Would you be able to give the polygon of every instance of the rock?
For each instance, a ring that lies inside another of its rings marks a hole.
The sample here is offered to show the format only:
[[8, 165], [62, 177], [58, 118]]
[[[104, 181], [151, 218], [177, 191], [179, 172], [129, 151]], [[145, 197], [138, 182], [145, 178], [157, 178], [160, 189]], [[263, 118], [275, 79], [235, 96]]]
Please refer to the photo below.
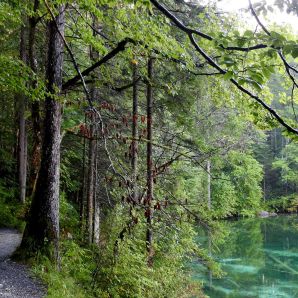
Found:
[[273, 212], [264, 211], [260, 211], [258, 215], [260, 217], [264, 218], [272, 216], [277, 216], [277, 213]]
[[258, 215], [259, 217], [263, 217], [263, 218], [271, 216], [269, 215], [271, 214], [267, 211], [260, 211]]
[[3, 284], [0, 284], [0, 289], [2, 289], [4, 287]]

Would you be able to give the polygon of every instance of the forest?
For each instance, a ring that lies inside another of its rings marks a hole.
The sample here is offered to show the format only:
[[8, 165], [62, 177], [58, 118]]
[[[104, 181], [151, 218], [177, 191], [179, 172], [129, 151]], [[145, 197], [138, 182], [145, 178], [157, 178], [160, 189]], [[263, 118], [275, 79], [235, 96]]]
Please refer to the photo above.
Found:
[[[221, 8], [220, 1], [156, 0], [0, 0], [0, 228], [17, 229], [21, 235], [20, 244], [12, 259], [30, 266], [30, 272], [46, 286], [46, 297], [156, 298], [161, 297], [208, 297], [202, 280], [195, 278], [191, 264], [195, 262], [218, 279], [225, 274], [211, 251], [234, 237], [227, 231], [226, 222], [242, 218], [298, 213], [298, 207], [298, 37], [297, 29], [274, 16], [282, 14], [298, 18], [298, 0], [247, 1], [245, 8], [237, 13]], [[209, 242], [204, 247], [199, 236], [204, 232]], [[294, 274], [298, 272], [287, 265], [277, 263]], [[291, 225], [285, 219], [282, 226]], [[276, 263], [276, 257], [271, 255], [271, 261]]]

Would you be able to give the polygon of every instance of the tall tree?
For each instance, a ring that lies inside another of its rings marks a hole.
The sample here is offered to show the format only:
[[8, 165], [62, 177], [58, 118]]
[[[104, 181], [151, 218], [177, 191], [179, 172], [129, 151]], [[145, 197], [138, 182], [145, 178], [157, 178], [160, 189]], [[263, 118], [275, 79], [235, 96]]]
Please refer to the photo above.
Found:
[[152, 228], [153, 220], [153, 210], [152, 206], [153, 194], [153, 169], [152, 146], [152, 124], [153, 116], [152, 118], [153, 102], [153, 91], [152, 87], [153, 73], [153, 58], [149, 58], [147, 72], [148, 70], [147, 91], [147, 193], [146, 204], [147, 226], [146, 239], [148, 255], [148, 265], [151, 266], [153, 265], [153, 257], [154, 253], [153, 248], [153, 226]]
[[133, 66], [132, 64], [133, 72], [132, 78], [133, 82], [133, 107], [132, 116], [133, 114], [132, 123], [132, 141], [131, 152], [132, 160], [131, 158], [132, 170], [132, 191], [133, 201], [137, 203], [138, 197], [137, 179], [138, 171], [138, 118], [138, 92], [137, 71], [137, 61], [133, 59]]
[[[18, 143], [18, 168], [19, 190], [19, 197], [21, 202], [24, 203], [26, 196], [26, 188], [27, 166], [27, 144], [26, 121], [25, 117], [26, 99], [24, 94], [20, 94], [16, 97], [18, 101], [19, 122]], [[20, 40], [20, 58], [25, 64], [27, 63], [26, 44], [26, 29], [24, 25], [21, 27]]]
[[[92, 243], [93, 240], [94, 208], [95, 186], [94, 188], [95, 182], [95, 165], [96, 151], [95, 128], [95, 114], [93, 110], [91, 110], [90, 115], [90, 134], [89, 145], [88, 162], [88, 166], [87, 189], [87, 215], [88, 237], [88, 243]], [[94, 98], [95, 89], [93, 89], [92, 92], [92, 98]]]
[[[32, 152], [30, 173], [29, 180], [29, 192], [31, 196], [35, 190], [41, 159], [41, 145], [42, 141], [40, 120], [40, 105], [39, 101], [35, 100], [31, 104], [31, 111], [33, 139], [33, 147]], [[29, 18], [29, 25], [28, 48], [28, 61], [31, 68], [35, 75], [31, 82], [33, 88], [37, 88], [37, 79], [38, 67], [36, 49], [36, 28], [39, 20], [37, 12], [40, 3], [39, 0], [34, 0], [33, 9], [33, 14]]]
[[46, 97], [45, 104], [44, 133], [44, 140], [42, 148], [42, 158], [40, 172], [36, 186], [36, 191], [33, 197], [28, 220], [25, 230], [21, 246], [24, 249], [35, 250], [54, 244], [56, 262], [59, 260], [59, 187], [60, 163], [60, 144], [61, 138], [60, 134], [61, 120], [61, 104], [58, 96], [62, 86], [63, 52], [64, 45], [63, 41], [65, 18], [65, 5], [60, 5], [57, 9], [57, 16], [48, 22], [47, 26], [49, 39], [48, 44], [48, 52], [46, 74], [48, 84], [47, 87], [50, 94]]

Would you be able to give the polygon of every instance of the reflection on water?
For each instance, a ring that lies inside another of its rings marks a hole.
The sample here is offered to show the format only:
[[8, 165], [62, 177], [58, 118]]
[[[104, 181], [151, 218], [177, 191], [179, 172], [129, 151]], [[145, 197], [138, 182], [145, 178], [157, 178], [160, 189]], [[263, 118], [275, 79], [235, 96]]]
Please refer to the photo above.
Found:
[[[221, 263], [223, 271], [227, 273], [223, 278], [219, 279], [212, 278], [212, 275], [205, 271], [201, 265], [196, 263], [192, 265], [194, 272], [194, 278], [204, 279], [205, 293], [211, 297], [260, 297], [264, 298], [279, 297], [298, 297], [298, 216], [283, 216], [261, 219], [245, 219], [228, 223], [230, 233], [224, 244], [220, 246], [220, 251], [212, 251], [213, 256]], [[210, 245], [206, 236], [205, 242], [206, 248]]]

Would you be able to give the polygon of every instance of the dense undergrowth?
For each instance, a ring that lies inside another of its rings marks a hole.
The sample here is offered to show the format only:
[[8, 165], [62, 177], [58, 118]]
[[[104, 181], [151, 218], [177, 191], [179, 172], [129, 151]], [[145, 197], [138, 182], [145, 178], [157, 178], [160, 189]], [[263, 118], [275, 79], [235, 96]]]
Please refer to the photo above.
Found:
[[[144, 238], [146, 223], [141, 221], [132, 228], [120, 242], [119, 233], [127, 221], [127, 211], [123, 205], [116, 206], [110, 213], [105, 215], [101, 229], [100, 246], [86, 244], [85, 237], [81, 232], [78, 212], [74, 204], [69, 202], [63, 193], [61, 197], [60, 210], [61, 238], [60, 247], [61, 266], [59, 271], [51, 260], [40, 253], [30, 260], [34, 274], [43, 280], [48, 289], [48, 297], [56, 298], [65, 297], [100, 297], [104, 298], [131, 297], [204, 297], [200, 283], [191, 279], [190, 269], [186, 266], [191, 260], [198, 259], [216, 274], [221, 275], [219, 267], [208, 257], [208, 253], [199, 247], [195, 241], [196, 237], [193, 222], [181, 221], [173, 224], [156, 235], [158, 245], [154, 247], [155, 253], [154, 264], [151, 268], [147, 263], [146, 245]], [[4, 227], [15, 228], [22, 230], [24, 226], [24, 219], [27, 207], [17, 203], [14, 199], [15, 192], [14, 188], [7, 190], [2, 185], [0, 204], [0, 225]], [[289, 196], [269, 201], [263, 206], [266, 210], [278, 212], [297, 212], [297, 197]]]
[[25, 225], [24, 219], [24, 215], [26, 208], [26, 206], [22, 205], [16, 198], [16, 192], [15, 188], [7, 188], [1, 184], [0, 185], [0, 227], [12, 228], [16, 228], [20, 231], [22, 231]]
[[[210, 258], [208, 261], [208, 254], [195, 243], [196, 233], [193, 227], [193, 222], [178, 222], [156, 235], [158, 245], [154, 246], [155, 252], [154, 264], [151, 268], [147, 263], [146, 245], [144, 238], [146, 223], [141, 221], [130, 230], [120, 242], [119, 233], [127, 221], [127, 213], [124, 206], [120, 205], [116, 207], [108, 214], [104, 218], [102, 223], [100, 247], [86, 244], [79, 221], [79, 215], [75, 205], [69, 202], [63, 193], [61, 197], [60, 210], [61, 239], [60, 248], [61, 268], [57, 271], [57, 266], [51, 260], [40, 253], [30, 261], [33, 266], [33, 273], [44, 281], [48, 289], [48, 297], [56, 298], [63, 297], [116, 297], [134, 297], [138, 298], [145, 297], [204, 297], [200, 283], [191, 279], [190, 269], [186, 266], [192, 259], [199, 259], [216, 274], [220, 274], [220, 269]], [[1, 186], [0, 213], [0, 226], [14, 228], [22, 230], [24, 226], [24, 215], [27, 208], [14, 201], [15, 189], [8, 190]], [[294, 195], [278, 199], [269, 201], [263, 207], [268, 210], [278, 212], [297, 212], [297, 199]]]
[[298, 213], [298, 196], [294, 194], [286, 196], [283, 196], [279, 198], [273, 199], [266, 202], [265, 207], [266, 208], [271, 211], [279, 213]]
[[185, 265], [195, 256], [205, 258], [204, 251], [198, 250], [197, 246], [194, 241], [195, 232], [190, 224], [179, 223], [179, 228], [174, 232], [168, 232], [166, 236], [158, 235], [158, 246], [154, 246], [155, 252], [154, 263], [152, 267], [148, 266], [147, 261], [146, 245], [143, 239], [146, 227], [145, 223], [139, 222], [121, 241], [117, 241], [125, 219], [121, 205], [105, 217], [102, 228], [100, 247], [86, 244], [80, 231], [77, 212], [73, 206], [62, 197], [61, 210], [61, 221], [62, 239], [60, 246], [61, 268], [57, 271], [56, 265], [43, 255], [38, 255], [33, 261], [33, 272], [48, 285], [48, 297], [97, 297], [106, 298], [111, 297], [115, 298], [120, 297], [134, 298], [153, 297], [204, 297], [199, 282], [193, 281]]
[[[175, 229], [169, 229], [157, 235], [158, 243], [155, 247], [155, 256], [153, 268], [147, 265], [146, 245], [143, 237], [146, 226], [144, 222], [140, 222], [119, 242], [119, 233], [122, 229], [127, 217], [124, 207], [120, 205], [106, 215], [102, 225], [101, 240], [100, 247], [93, 245], [87, 245], [81, 232], [79, 221], [79, 215], [74, 205], [68, 202], [63, 194], [60, 207], [62, 239], [60, 245], [61, 267], [58, 272], [56, 265], [45, 256], [37, 255], [33, 262], [33, 272], [48, 285], [48, 297], [54, 298], [65, 297], [92, 297], [113, 298], [122, 297], [126, 298], [161, 297], [205, 297], [201, 289], [201, 284], [197, 281], [192, 280], [190, 269], [186, 266], [192, 259], [198, 259], [216, 274], [221, 275], [218, 265], [208, 258], [207, 252], [200, 248], [195, 241], [196, 233], [191, 223], [181, 222], [175, 224]], [[292, 212], [297, 210], [297, 198], [292, 196], [270, 201], [264, 207], [271, 211]]]

